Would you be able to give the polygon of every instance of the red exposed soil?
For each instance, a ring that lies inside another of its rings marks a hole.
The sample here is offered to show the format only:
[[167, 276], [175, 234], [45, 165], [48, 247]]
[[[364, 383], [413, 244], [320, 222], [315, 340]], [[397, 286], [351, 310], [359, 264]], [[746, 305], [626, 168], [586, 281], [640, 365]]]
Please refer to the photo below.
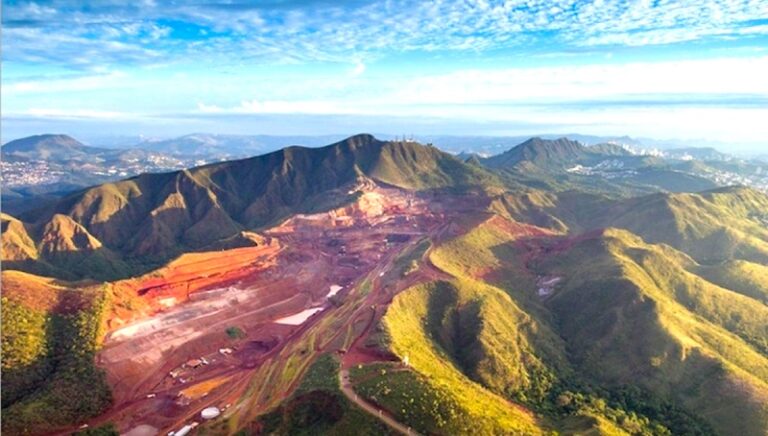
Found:
[[[343, 360], [348, 363], [387, 360], [394, 358], [364, 344], [394, 295], [417, 280], [428, 280], [442, 274], [428, 265], [393, 284], [381, 282], [400, 252], [415, 246], [419, 239], [441, 226], [441, 219], [427, 207], [428, 203], [407, 192], [391, 188], [373, 187], [356, 204], [326, 213], [295, 217], [263, 233], [265, 243], [259, 246], [185, 255], [161, 269], [141, 277], [111, 284], [117, 302], [108, 322], [109, 332], [96, 362], [106, 370], [115, 400], [113, 408], [89, 424], [112, 421], [124, 432], [144, 423], [166, 432], [189, 422], [203, 406], [235, 404], [243, 393], [253, 372], [292, 343], [298, 340], [332, 308], [327, 296], [332, 285], [343, 286], [338, 295], [342, 299], [366, 277], [371, 277], [371, 290], [347, 321], [357, 335]], [[300, 325], [277, 325], [276, 320], [315, 307], [326, 308]], [[229, 327], [235, 327], [246, 333], [244, 338], [236, 339], [226, 334]], [[211, 390], [198, 398], [190, 398], [182, 392], [196, 392], [195, 386]], [[326, 344], [334, 348], [339, 341], [330, 340]], [[316, 348], [315, 353], [338, 350]]]
[[[397, 360], [376, 346], [376, 329], [394, 295], [415, 284], [450, 277], [430, 263], [428, 253], [421, 258], [418, 269], [403, 276], [393, 268], [399, 256], [414, 249], [425, 236], [435, 243], [456, 236], [489, 217], [484, 211], [488, 201], [482, 195], [415, 195], [400, 189], [370, 186], [357, 203], [340, 209], [313, 215], [298, 215], [263, 233], [258, 246], [184, 255], [165, 267], [144, 276], [111, 284], [116, 303], [108, 321], [109, 332], [96, 362], [105, 369], [116, 400], [111, 410], [88, 423], [92, 426], [112, 420], [123, 433], [144, 423], [166, 433], [197, 419], [200, 410], [213, 404], [223, 409], [230, 404], [248, 417], [268, 406], [255, 404], [245, 395], [256, 372], [266, 363], [281, 359], [287, 349], [316, 356], [325, 352], [339, 352], [344, 370], [360, 363]], [[536, 227], [491, 217], [492, 224], [525, 240], [551, 237], [551, 233]], [[339, 329], [308, 348], [300, 341], [327, 317], [337, 317], [344, 313]], [[313, 308], [324, 308], [300, 325], [279, 324], [274, 321]], [[271, 402], [287, 397], [301, 380], [301, 371], [292, 380]], [[354, 293], [356, 305], [337, 309], [333, 299], [344, 300]], [[334, 298], [327, 298], [331, 285], [344, 287]], [[243, 338], [236, 338], [232, 326], [245, 333]]]

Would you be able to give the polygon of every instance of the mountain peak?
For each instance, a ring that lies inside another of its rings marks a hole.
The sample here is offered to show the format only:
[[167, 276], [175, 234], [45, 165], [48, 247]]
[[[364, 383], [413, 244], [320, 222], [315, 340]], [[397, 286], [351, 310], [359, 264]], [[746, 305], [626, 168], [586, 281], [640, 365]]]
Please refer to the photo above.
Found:
[[85, 250], [90, 251], [96, 250], [102, 247], [102, 244], [86, 230], [83, 226], [76, 222], [71, 217], [61, 214], [55, 214], [50, 221], [45, 225], [41, 239], [41, 251], [47, 253], [68, 252]]
[[344, 141], [349, 142], [368, 143], [376, 141], [378, 141], [372, 134], [366, 133], [360, 133], [353, 135], [344, 140]]
[[559, 165], [576, 159], [582, 156], [586, 151], [586, 147], [577, 141], [574, 141], [564, 137], [553, 140], [549, 140], [538, 137], [533, 137], [500, 155], [487, 159], [488, 166], [497, 167], [513, 166], [522, 161], [529, 161], [535, 164], [542, 165]]
[[550, 140], [539, 137], [533, 137], [515, 147], [516, 148], [520, 147], [527, 148], [533, 147], [536, 148], [542, 148], [584, 147], [578, 141], [572, 140], [566, 137], [559, 138]]
[[593, 152], [610, 156], [631, 156], [632, 154], [629, 150], [622, 146], [617, 144], [613, 143], [606, 142], [589, 146], [588, 149]]
[[367, 133], [359, 133], [351, 136], [336, 143], [332, 144], [326, 147], [335, 147], [344, 146], [354, 150], [355, 149], [364, 148], [373, 145], [383, 145], [385, 141], [380, 141], [372, 135]]
[[69, 135], [63, 134], [43, 134], [26, 137], [11, 141], [2, 146], [2, 150], [7, 153], [10, 152], [20, 152], [29, 151], [34, 149], [47, 148], [71, 148], [84, 147], [86, 146]]

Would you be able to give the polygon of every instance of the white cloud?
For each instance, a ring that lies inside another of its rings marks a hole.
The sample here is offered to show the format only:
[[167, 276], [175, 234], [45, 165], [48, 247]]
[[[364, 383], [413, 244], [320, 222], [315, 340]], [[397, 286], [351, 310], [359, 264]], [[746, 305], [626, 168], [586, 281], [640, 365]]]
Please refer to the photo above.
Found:
[[[619, 1], [527, 0], [498, 1], [397, 0], [345, 4], [331, 2], [310, 6], [271, 7], [247, 2], [201, 5], [195, 2], [96, 2], [83, 9], [80, 2], [51, 1], [45, 7], [29, 1], [4, 7], [4, 47], [3, 110], [37, 117], [129, 117], [164, 112], [183, 113], [200, 100], [192, 115], [303, 114], [386, 115], [508, 121], [521, 120], [545, 127], [558, 120], [570, 126], [588, 125], [595, 129], [645, 129], [648, 136], [657, 127], [677, 131], [684, 129], [760, 133], [764, 110], [756, 106], [768, 96], [768, 58], [753, 36], [768, 35], [768, 2], [744, 0]], [[629, 52], [619, 48], [709, 39], [743, 39], [759, 57], [579, 66], [579, 56], [589, 60], [614, 51], [618, 60]], [[17, 65], [34, 66], [25, 71], [37, 71], [55, 64], [86, 72], [83, 76], [53, 80], [41, 78], [18, 79]], [[495, 68], [529, 56], [539, 56], [537, 62], [561, 62], [572, 66], [532, 68]], [[482, 60], [476, 68], [452, 71], [459, 51]], [[435, 64], [405, 62], [426, 52], [434, 52]], [[316, 70], [292, 68], [306, 62], [326, 63]], [[75, 101], [79, 110], [41, 109], [47, 107], [67, 107]], [[171, 29], [167, 17], [190, 28]], [[131, 67], [157, 65], [162, 62], [162, 71]], [[755, 96], [757, 103], [739, 104]], [[485, 58], [484, 50], [496, 50]], [[707, 123], [698, 127], [697, 118]]]
[[216, 105], [210, 105], [202, 102], [198, 102], [197, 104], [197, 108], [199, 112], [206, 113], [214, 114], [218, 113], [222, 113], [226, 110]]
[[[766, 25], [748, 21], [768, 17], [768, 2], [747, 0], [683, 0], [671, 2], [542, 0], [493, 2], [485, 1], [442, 1], [393, 0], [365, 4], [281, 7], [255, 4], [240, 8], [218, 6], [202, 7], [194, 2], [165, 3], [147, 7], [121, 2], [103, 2], [81, 10], [76, 3], [54, 8], [40, 7], [33, 3], [5, 7], [4, 22], [19, 23], [5, 29], [6, 59], [84, 65], [106, 61], [138, 63], [154, 62], [163, 55], [179, 60], [198, 55], [201, 59], [231, 60], [233, 54], [250, 62], [317, 60], [343, 62], [354, 54], [373, 59], [387, 53], [446, 50], [475, 51], [513, 47], [532, 48], [543, 38], [560, 47], [585, 47], [654, 45], [696, 40], [709, 37], [723, 38], [768, 34]], [[200, 27], [197, 40], [175, 39], [169, 27], [157, 23], [168, 18]]]
[[[43, 118], [70, 119], [97, 119], [124, 120], [135, 117], [135, 115], [123, 112], [82, 109], [69, 109], [47, 108], [32, 108], [23, 112], [22, 115]], [[18, 116], [18, 114], [9, 114], [12, 116]]]
[[127, 82], [128, 75], [120, 71], [111, 71], [106, 73], [69, 78], [49, 80], [41, 79], [12, 82], [3, 84], [3, 91], [5, 95], [39, 93], [43, 94], [48, 93], [54, 93], [80, 91], [86, 91], [100, 89], [113, 89]]
[[365, 72], [366, 68], [366, 65], [361, 61], [357, 61], [354, 67], [351, 72], [351, 77], [356, 77], [361, 75]]
[[597, 65], [562, 67], [468, 70], [457, 71], [447, 74], [423, 76], [403, 84], [394, 98], [401, 103], [423, 104], [515, 102], [521, 103], [585, 101], [604, 99], [649, 98], [669, 98], [671, 103], [677, 97], [707, 99], [717, 95], [726, 96], [736, 94], [768, 96], [768, 57], [749, 58], [723, 58], [719, 59]]
[[29, 3], [18, 5], [18, 10], [15, 10], [15, 14], [19, 19], [36, 20], [40, 20], [52, 18], [57, 14], [57, 10], [54, 8], [46, 6], [42, 6], [35, 2], [31, 2]]
[[344, 103], [336, 101], [316, 101], [308, 100], [300, 101], [260, 100], [244, 100], [238, 106], [230, 107], [221, 107], [217, 105], [211, 105], [199, 102], [197, 106], [199, 112], [211, 114], [323, 114], [360, 114], [363, 109], [345, 105]]
[[339, 91], [337, 98], [271, 99], [245, 100], [234, 106], [197, 105], [202, 114], [299, 114], [389, 117], [395, 116], [414, 119], [434, 118], [448, 126], [454, 121], [519, 125], [532, 126], [540, 126], [539, 131], [584, 132], [682, 138], [694, 136], [725, 140], [751, 141], [768, 136], [768, 124], [761, 120], [768, 119], [768, 107], [761, 107], [760, 102], [768, 101], [768, 56], [750, 58], [729, 58], [616, 65], [608, 64], [566, 68], [562, 67], [468, 70], [411, 78], [395, 77], [388, 79], [370, 78], [378, 83], [374, 89], [364, 87]]
[[627, 135], [661, 138], [685, 138], [689, 139], [704, 138], [732, 143], [764, 141], [768, 134], [768, 125], [764, 120], [768, 119], [768, 108], [720, 108], [716, 107], [646, 108], [629, 107], [631, 108], [580, 110], [530, 110], [522, 112], [504, 114], [508, 120], [524, 120], [530, 123], [545, 126], [557, 125], [561, 132], [583, 131], [599, 134]]

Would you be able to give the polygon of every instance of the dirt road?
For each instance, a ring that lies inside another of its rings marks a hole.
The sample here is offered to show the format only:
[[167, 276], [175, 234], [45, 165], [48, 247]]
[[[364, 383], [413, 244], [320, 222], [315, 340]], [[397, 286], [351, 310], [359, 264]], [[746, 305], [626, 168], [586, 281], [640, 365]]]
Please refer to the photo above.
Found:
[[400, 433], [406, 435], [419, 435], [414, 430], [401, 424], [391, 417], [389, 413], [372, 405], [357, 395], [352, 388], [349, 378], [349, 373], [347, 369], [340, 369], [339, 374], [339, 381], [340, 389], [346, 397], [356, 405], [385, 423], [386, 425]]

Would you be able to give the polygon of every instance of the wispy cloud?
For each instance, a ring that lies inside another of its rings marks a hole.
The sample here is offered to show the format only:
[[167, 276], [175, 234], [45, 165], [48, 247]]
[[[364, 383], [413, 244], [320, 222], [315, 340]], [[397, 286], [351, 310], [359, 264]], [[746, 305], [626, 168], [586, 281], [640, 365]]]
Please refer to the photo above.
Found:
[[8, 94], [14, 95], [21, 94], [48, 93], [87, 91], [101, 89], [113, 89], [119, 86], [121, 81], [127, 77], [125, 73], [117, 71], [79, 75], [72, 77], [57, 78], [53, 79], [39, 78], [28, 80], [9, 81], [3, 85], [3, 91]]
[[[235, 119], [252, 129], [254, 120], [282, 120], [293, 117], [323, 130], [335, 125], [350, 126], [356, 122], [397, 119], [402, 127], [408, 119], [449, 130], [464, 126], [511, 126], [526, 126], [540, 131], [555, 129], [651, 135], [657, 130], [684, 137], [683, 131], [706, 131], [723, 138], [738, 135], [764, 136], [768, 87], [768, 1], [744, 0], [508, 0], [280, 1], [194, 0], [181, 2], [137, 1], [22, 0], [3, 3], [3, 127], [26, 120], [38, 127], [46, 121], [95, 123], [125, 120], [162, 126], [229, 120], [228, 128], [237, 127]], [[307, 127], [291, 121], [282, 127], [288, 130]], [[379, 121], [379, 131], [389, 130], [386, 123]]]
[[[754, 122], [756, 113], [766, 115], [765, 103], [768, 99], [768, 56], [749, 58], [720, 58], [716, 59], [550, 67], [461, 69], [446, 73], [426, 73], [413, 77], [370, 78], [341, 76], [334, 81], [305, 83], [300, 89], [273, 89], [272, 83], [254, 84], [248, 72], [227, 77], [227, 87], [201, 85], [197, 76], [177, 75], [166, 80], [140, 82], [120, 71], [57, 81], [11, 83], [4, 90], [9, 99], [32, 95], [62, 94], [76, 100], [80, 92], [119, 88], [124, 81], [131, 84], [130, 93], [139, 88], [147, 95], [164, 95], [169, 99], [182, 101], [193, 95], [197, 98], [188, 106], [177, 107], [169, 116], [183, 118], [197, 116], [309, 115], [403, 117], [502, 122], [524, 122], [528, 125], [547, 125], [555, 120], [574, 128], [584, 125], [596, 128], [617, 127], [622, 124], [634, 128], [643, 122], [652, 122], [648, 128], [657, 130], [661, 125], [678, 133], [683, 130], [699, 131], [703, 128], [695, 117], [712, 120], [722, 117], [718, 127], [720, 136], [729, 136], [736, 125], [746, 133], [754, 136], [760, 128], [747, 129], [743, 122]], [[55, 118], [67, 117], [163, 117], [168, 114], [140, 102], [127, 108], [105, 104], [90, 107], [66, 100], [67, 105], [54, 109], [36, 109], [41, 105], [9, 112], [21, 115]], [[739, 114], [738, 121], [725, 116], [730, 109]], [[666, 120], [675, 120], [680, 123], [674, 129]]]
[[445, 104], [509, 102], [527, 103], [536, 102], [553, 103], [600, 99], [612, 99], [617, 100], [629, 98], [663, 96], [704, 96], [742, 94], [768, 96], [768, 57], [732, 58], [655, 62], [639, 62], [616, 65], [604, 64], [581, 66], [461, 70], [446, 74], [426, 75], [402, 84], [395, 97], [397, 101], [413, 104]]
[[359, 108], [347, 106], [343, 102], [333, 101], [311, 100], [281, 101], [279, 100], [249, 100], [243, 101], [238, 105], [230, 107], [223, 107], [207, 104], [200, 102], [197, 106], [198, 111], [204, 114], [361, 114], [362, 110]]
[[366, 68], [366, 65], [361, 61], [357, 61], [352, 69], [350, 74], [352, 77], [356, 77], [361, 75], [365, 72]]
[[32, 108], [25, 111], [21, 114], [14, 114], [12, 115], [30, 116], [28, 117], [55, 119], [97, 119], [124, 120], [137, 117], [135, 115], [123, 112], [91, 110], [85, 109], [68, 109], [46, 108]]
[[389, 53], [452, 51], [481, 51], [517, 47], [525, 48], [538, 41], [566, 47], [636, 46], [674, 43], [710, 38], [744, 37], [768, 34], [763, 18], [768, 17], [768, 2], [747, 0], [673, 1], [584, 1], [566, 0], [494, 1], [478, 0], [458, 2], [439, 0], [428, 2], [409, 0], [340, 3], [324, 1], [294, 2], [150, 2], [138, 3], [111, 1], [86, 2], [56, 0], [48, 2], [20, 2], [4, 7], [6, 59], [13, 61], [60, 63], [80, 68], [102, 65], [154, 63], [162, 58], [181, 61], [192, 56], [219, 60], [233, 57], [250, 62], [345, 61], [352, 55], [362, 59], [385, 56]]

